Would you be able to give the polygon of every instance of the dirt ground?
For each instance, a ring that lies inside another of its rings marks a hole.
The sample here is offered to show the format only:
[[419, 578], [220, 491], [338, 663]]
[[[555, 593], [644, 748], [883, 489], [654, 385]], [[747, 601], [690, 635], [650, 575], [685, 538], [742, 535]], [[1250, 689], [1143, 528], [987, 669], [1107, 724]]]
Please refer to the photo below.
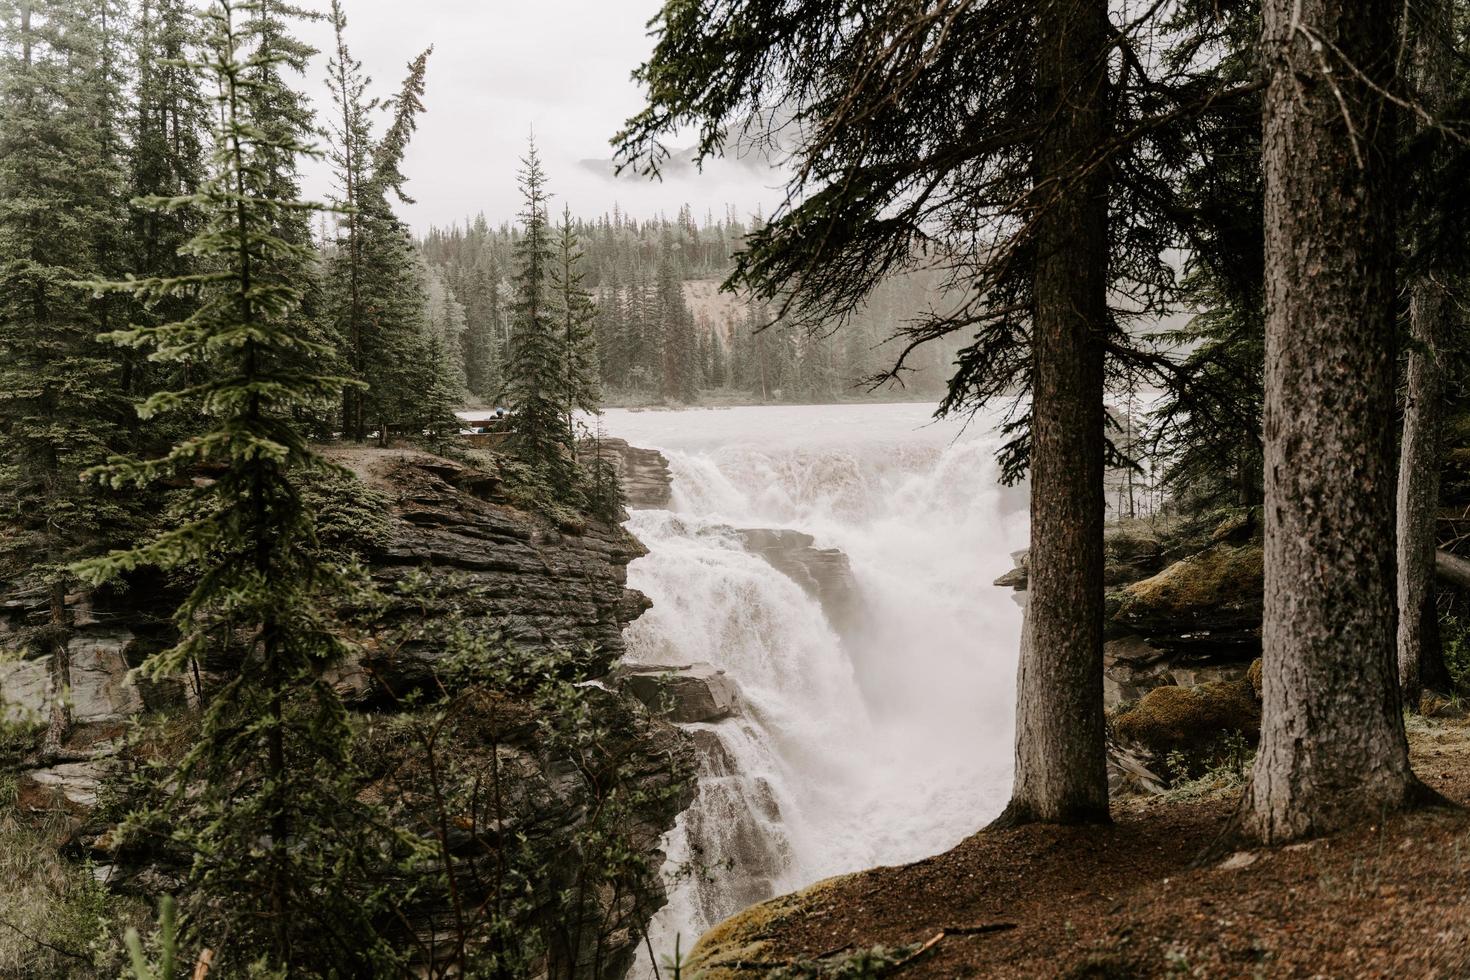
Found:
[[[1372, 819], [1353, 832], [1281, 849], [1238, 852], [1200, 867], [1197, 860], [1217, 839], [1239, 796], [1238, 787], [1190, 800], [1159, 798], [1115, 804], [1113, 826], [1104, 829], [1028, 828], [976, 835], [944, 854], [903, 867], [879, 868], [827, 882], [718, 929], [705, 942], [720, 940], [734, 970], [712, 969], [707, 977], [753, 977], [799, 966], [797, 975], [843, 975], [836, 965], [873, 946], [909, 947], [883, 975], [907, 978], [1130, 978], [1135, 977], [1470, 978], [1470, 811], [1430, 811]], [[1470, 728], [1463, 722], [1414, 722], [1411, 737], [1416, 769], [1425, 782], [1453, 801], [1470, 805]]]

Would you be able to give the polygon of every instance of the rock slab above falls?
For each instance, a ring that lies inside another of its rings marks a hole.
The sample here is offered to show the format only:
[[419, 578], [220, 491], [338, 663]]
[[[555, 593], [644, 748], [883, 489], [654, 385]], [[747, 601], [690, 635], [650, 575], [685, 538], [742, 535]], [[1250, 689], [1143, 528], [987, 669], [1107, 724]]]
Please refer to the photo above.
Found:
[[624, 663], [615, 668], [608, 678], [613, 686], [634, 696], [656, 714], [676, 723], [707, 723], [729, 718], [738, 708], [740, 700], [738, 686], [723, 671], [708, 663], [673, 666]]
[[790, 529], [738, 529], [737, 533], [748, 551], [764, 559], [778, 571], [790, 578], [818, 601], [831, 624], [841, 634], [860, 628], [860, 593], [847, 554], [836, 548], [816, 548], [813, 535]]
[[672, 494], [672, 478], [668, 460], [657, 450], [634, 447], [622, 439], [606, 438], [600, 440], [601, 454], [612, 461], [619, 477], [627, 507], [631, 509], [666, 509], [670, 506]]

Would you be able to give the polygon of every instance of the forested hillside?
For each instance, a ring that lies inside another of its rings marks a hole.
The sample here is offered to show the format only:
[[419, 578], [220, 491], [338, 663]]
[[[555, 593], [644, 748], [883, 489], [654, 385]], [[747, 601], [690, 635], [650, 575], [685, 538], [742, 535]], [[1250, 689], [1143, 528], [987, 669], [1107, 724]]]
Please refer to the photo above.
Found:
[[[944, 390], [958, 343], [928, 344], [897, 377], [888, 376], [898, 355], [896, 336], [906, 323], [950, 301], [938, 271], [909, 273], [886, 280], [847, 321], [799, 328], [783, 319], [781, 304], [721, 290], [752, 227], [733, 213], [696, 220], [686, 205], [674, 219], [639, 220], [615, 209], [594, 219], [575, 218], [570, 225], [582, 252], [583, 285], [593, 294], [599, 374], [607, 404], [818, 402], [864, 398], [937, 398]], [[444, 322], [459, 336], [469, 392], [483, 405], [496, 401], [509, 341], [508, 275], [519, 230], [510, 225], [491, 226], [482, 215], [458, 227], [431, 230], [419, 243], [428, 266], [435, 311], [430, 321]]]

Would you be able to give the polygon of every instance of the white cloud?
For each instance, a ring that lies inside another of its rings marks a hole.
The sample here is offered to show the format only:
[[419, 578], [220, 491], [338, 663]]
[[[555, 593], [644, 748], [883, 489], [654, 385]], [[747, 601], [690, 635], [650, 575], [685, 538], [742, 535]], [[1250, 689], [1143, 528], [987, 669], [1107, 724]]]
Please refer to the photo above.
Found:
[[[631, 73], [653, 49], [645, 24], [661, 6], [660, 0], [345, 0], [351, 49], [374, 80], [373, 93], [385, 99], [396, 90], [408, 61], [425, 47], [434, 46], [427, 76], [426, 111], [405, 163], [409, 192], [418, 202], [402, 212], [417, 230], [451, 224], [483, 211], [492, 224], [511, 219], [519, 205], [514, 178], [533, 126], [557, 205], [565, 200], [578, 215], [593, 216], [620, 204], [624, 211], [640, 217], [672, 212], [687, 201], [699, 216], [734, 204], [741, 212], [768, 211], [780, 198], [780, 173], [749, 161], [715, 162], [702, 174], [680, 169], [658, 184], [631, 175], [612, 181], [605, 169], [586, 164], [611, 158], [610, 139], [643, 102]], [[315, 60], [306, 83], [322, 112], [330, 106], [325, 84], [326, 54]], [[320, 197], [331, 187], [324, 163], [307, 173], [306, 191]], [[309, 24], [302, 33], [325, 52], [332, 44], [328, 25]]]

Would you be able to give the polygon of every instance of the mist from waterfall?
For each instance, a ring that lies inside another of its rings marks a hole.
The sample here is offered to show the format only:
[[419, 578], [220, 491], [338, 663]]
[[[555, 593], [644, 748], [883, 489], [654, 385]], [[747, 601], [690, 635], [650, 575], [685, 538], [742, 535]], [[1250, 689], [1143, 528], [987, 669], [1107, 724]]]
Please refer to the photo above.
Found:
[[[982, 426], [931, 422], [928, 405], [762, 407], [668, 412], [608, 412], [608, 433], [666, 454], [674, 477], [671, 511], [635, 511], [627, 525], [651, 551], [629, 567], [629, 584], [650, 596], [654, 607], [626, 630], [629, 661], [675, 666], [705, 661], [724, 669], [742, 688], [741, 716], [689, 727], [706, 763], [698, 797], [667, 840], [670, 901], [649, 930], [659, 960], [672, 952], [676, 933], [686, 952], [702, 931], [746, 904], [841, 872], [919, 859], [957, 844], [999, 812], [1009, 791], [1015, 669], [1022, 613], [1009, 592], [991, 585], [1026, 541], [1025, 493], [997, 486], [993, 435]], [[737, 528], [789, 528], [812, 534], [817, 548], [837, 548], [848, 556], [858, 591], [856, 616], [838, 624], [814, 596], [747, 547]], [[634, 973], [653, 976], [646, 961]]]

